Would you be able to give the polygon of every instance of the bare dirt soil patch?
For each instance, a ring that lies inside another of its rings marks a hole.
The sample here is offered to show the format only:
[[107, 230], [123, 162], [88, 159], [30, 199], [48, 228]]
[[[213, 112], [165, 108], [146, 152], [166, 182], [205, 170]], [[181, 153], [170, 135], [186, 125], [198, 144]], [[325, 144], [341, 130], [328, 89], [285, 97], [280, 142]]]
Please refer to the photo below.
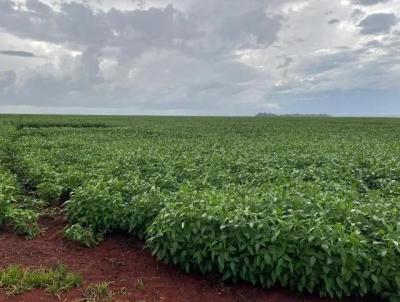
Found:
[[[174, 267], [158, 262], [147, 250], [143, 250], [143, 243], [129, 235], [119, 234], [113, 234], [98, 246], [93, 248], [85, 248], [75, 243], [64, 239], [61, 233], [66, 223], [61, 219], [53, 219], [47, 218], [40, 221], [41, 225], [47, 230], [39, 237], [32, 240], [27, 240], [4, 229], [0, 229], [0, 269], [4, 268], [11, 264], [17, 264], [27, 266], [50, 266], [60, 263], [67, 265], [71, 270], [82, 273], [85, 282], [110, 282], [110, 288], [115, 292], [114, 301], [147, 302], [205, 302], [306, 302], [330, 302], [334, 300], [300, 296], [295, 293], [280, 289], [263, 289], [246, 284], [228, 285], [221, 283], [218, 278], [206, 277], [194, 273], [187, 274]], [[35, 290], [18, 296], [8, 297], [0, 289], [0, 302], [17, 301], [31, 302], [48, 301], [79, 301], [82, 297], [82, 289], [74, 289], [58, 297], [48, 294], [41, 290]], [[346, 301], [356, 301], [354, 298]]]

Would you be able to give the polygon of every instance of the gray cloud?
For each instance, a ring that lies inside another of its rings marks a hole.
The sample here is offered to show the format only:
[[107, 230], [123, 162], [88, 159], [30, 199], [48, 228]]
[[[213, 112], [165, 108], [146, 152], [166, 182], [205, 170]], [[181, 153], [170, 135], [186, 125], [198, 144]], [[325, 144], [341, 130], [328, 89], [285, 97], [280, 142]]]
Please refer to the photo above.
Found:
[[261, 10], [252, 10], [238, 16], [228, 18], [221, 24], [219, 29], [220, 31], [221, 37], [225, 38], [234, 43], [240, 48], [245, 47], [269, 46], [274, 41], [281, 26], [281, 18], [268, 16]]
[[385, 3], [390, 1], [392, 0], [352, 0], [352, 2], [353, 4], [369, 6], [374, 5], [381, 3]]
[[100, 48], [109, 45], [114, 45], [138, 52], [142, 51], [148, 47], [173, 47], [178, 39], [187, 41], [197, 34], [195, 24], [185, 17], [183, 13], [177, 10], [171, 5], [161, 8], [151, 8], [143, 10], [122, 11], [114, 8], [107, 12], [95, 11], [86, 4], [71, 2], [62, 2], [58, 11], [38, 0], [28, 0], [26, 6], [27, 10], [16, 9], [12, 1], [0, 0], [1, 7], [0, 12], [0, 27], [10, 33], [19, 37], [69, 45], [73, 47], [90, 47]]
[[352, 19], [356, 20], [356, 19], [361, 17], [364, 16], [365, 16], [365, 12], [363, 10], [359, 9], [356, 9], [352, 11], [351, 15]]
[[284, 78], [286, 78], [288, 74], [288, 70], [290, 65], [293, 63], [293, 59], [290, 57], [285, 57], [283, 63], [277, 66], [278, 71], [279, 70], [281, 69], [283, 70], [283, 74]]
[[16, 73], [13, 71], [0, 71], [0, 89], [5, 87], [10, 86], [16, 81]]
[[13, 50], [0, 50], [0, 55], [14, 56], [19, 57], [33, 58], [38, 57], [34, 53], [25, 51]]
[[375, 13], [377, 14], [373, 14], [369, 15], [361, 21], [358, 25], [361, 29], [361, 33], [369, 35], [370, 34], [379, 34], [388, 32], [393, 26], [397, 24], [398, 20], [397, 16], [393, 13]]
[[332, 19], [328, 21], [328, 24], [336, 24], [340, 22], [338, 19]]

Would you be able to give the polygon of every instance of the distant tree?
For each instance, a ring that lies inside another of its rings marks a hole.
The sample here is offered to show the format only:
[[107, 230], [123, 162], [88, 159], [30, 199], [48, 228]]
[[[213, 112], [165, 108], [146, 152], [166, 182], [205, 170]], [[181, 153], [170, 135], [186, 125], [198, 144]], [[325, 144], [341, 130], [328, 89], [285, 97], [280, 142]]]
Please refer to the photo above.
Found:
[[273, 117], [278, 115], [271, 113], [259, 112], [261, 113], [257, 113], [256, 116], [257, 117]]
[[264, 112], [260, 112], [255, 115], [257, 117], [274, 117], [278, 116], [285, 117], [331, 117], [330, 115], [321, 113], [317, 114], [309, 113], [311, 114], [303, 114], [299, 113], [289, 114], [277, 114]]

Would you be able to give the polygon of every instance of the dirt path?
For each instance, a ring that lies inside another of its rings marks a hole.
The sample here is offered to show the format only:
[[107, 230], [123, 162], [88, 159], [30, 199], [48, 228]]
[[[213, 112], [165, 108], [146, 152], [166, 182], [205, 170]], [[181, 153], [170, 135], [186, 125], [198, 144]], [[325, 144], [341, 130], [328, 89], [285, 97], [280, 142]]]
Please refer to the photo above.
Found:
[[[307, 301], [318, 302], [332, 302], [332, 300], [306, 297], [300, 297], [293, 293], [278, 289], [270, 290], [265, 290], [248, 285], [222, 286], [218, 281], [195, 274], [187, 274], [174, 267], [160, 263], [147, 251], [143, 249], [143, 242], [126, 235], [115, 234], [94, 248], [84, 248], [72, 242], [63, 239], [61, 233], [65, 224], [62, 220], [43, 219], [40, 224], [47, 229], [43, 235], [33, 240], [28, 241], [5, 230], [0, 230], [0, 269], [12, 264], [19, 264], [29, 266], [49, 266], [61, 262], [67, 265], [74, 271], [81, 272], [86, 282], [112, 282], [110, 287], [118, 293], [115, 297], [115, 301], [146, 302], [198, 302], [257, 302], [302, 302]], [[0, 290], [0, 302], [7, 301], [23, 301], [27, 302], [50, 301], [78, 301], [82, 296], [81, 289], [75, 289], [58, 298], [39, 290], [14, 297], [8, 297]], [[138, 280], [142, 280], [142, 286], [138, 286]]]

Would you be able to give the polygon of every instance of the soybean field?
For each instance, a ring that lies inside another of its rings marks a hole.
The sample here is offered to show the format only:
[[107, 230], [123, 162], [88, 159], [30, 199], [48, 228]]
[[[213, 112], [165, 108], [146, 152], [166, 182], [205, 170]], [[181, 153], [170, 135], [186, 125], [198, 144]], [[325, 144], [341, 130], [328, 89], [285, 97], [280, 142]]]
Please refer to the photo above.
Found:
[[53, 116], [1, 115], [0, 120], [0, 225], [7, 226], [22, 236], [34, 238], [42, 232], [39, 221], [42, 214], [58, 208], [66, 220], [63, 236], [90, 248], [98, 245], [110, 234], [121, 232], [143, 239], [146, 249], [158, 259], [184, 271], [219, 277], [228, 283], [245, 282], [261, 288], [284, 287], [294, 292], [338, 299], [349, 297], [373, 297], [395, 301], [400, 299], [400, 119], [379, 118], [231, 117], [177, 117]]

